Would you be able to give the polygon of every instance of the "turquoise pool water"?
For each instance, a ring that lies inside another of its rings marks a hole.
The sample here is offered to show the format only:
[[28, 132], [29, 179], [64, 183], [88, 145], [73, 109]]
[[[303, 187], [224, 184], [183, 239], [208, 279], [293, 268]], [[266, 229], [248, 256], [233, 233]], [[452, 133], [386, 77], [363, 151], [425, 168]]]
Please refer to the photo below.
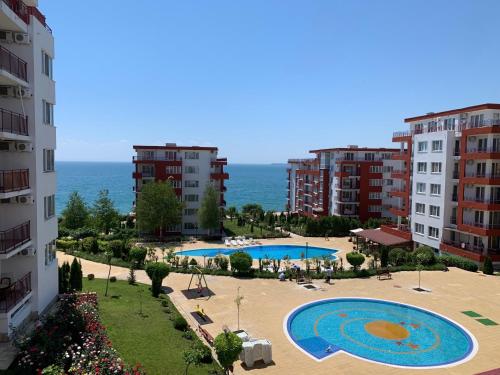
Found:
[[433, 312], [407, 305], [383, 300], [355, 298], [334, 298], [303, 305], [290, 313], [285, 322], [285, 328], [291, 340], [305, 352], [316, 359], [321, 360], [342, 351], [360, 358], [389, 365], [407, 367], [440, 367], [459, 363], [472, 357], [477, 345], [473, 336], [457, 324]]
[[238, 248], [213, 248], [189, 250], [178, 252], [177, 255], [194, 256], [200, 256], [213, 257], [219, 254], [228, 255], [238, 251], [244, 251], [250, 254], [255, 259], [282, 259], [287, 256], [291, 259], [301, 259], [301, 254], [308, 258], [318, 257], [322, 257], [326, 256], [332, 259], [336, 258], [335, 253], [339, 252], [336, 250], [318, 247], [295, 245], [257, 245]]

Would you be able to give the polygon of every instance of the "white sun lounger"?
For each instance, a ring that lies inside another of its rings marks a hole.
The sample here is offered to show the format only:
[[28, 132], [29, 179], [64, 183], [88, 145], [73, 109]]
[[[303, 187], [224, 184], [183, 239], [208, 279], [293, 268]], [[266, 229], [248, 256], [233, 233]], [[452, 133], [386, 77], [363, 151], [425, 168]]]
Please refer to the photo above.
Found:
[[224, 243], [225, 241], [225, 246], [228, 247], [232, 244], [231, 243], [229, 239], [225, 239]]
[[231, 240], [231, 245], [233, 246], [237, 246], [238, 245], [237, 240]]
[[241, 239], [239, 239], [238, 238], [237, 243], [239, 246], [243, 246], [244, 245], [244, 241]]

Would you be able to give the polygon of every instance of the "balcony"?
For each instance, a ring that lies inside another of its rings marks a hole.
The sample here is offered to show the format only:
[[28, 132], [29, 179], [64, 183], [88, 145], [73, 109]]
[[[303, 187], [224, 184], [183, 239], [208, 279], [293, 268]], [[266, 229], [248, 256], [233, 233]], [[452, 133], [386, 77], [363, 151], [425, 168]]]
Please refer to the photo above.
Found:
[[163, 164], [171, 166], [182, 166], [182, 158], [178, 157], [180, 158], [172, 159], [172, 158], [160, 155], [142, 155], [138, 156], [133, 156], [133, 160], [132, 158], [133, 163], [140, 163], [161, 162]]
[[483, 246], [478, 246], [468, 243], [461, 242], [457, 241], [445, 240], [443, 239], [439, 249], [448, 253], [464, 257], [473, 260], [477, 262], [483, 262], [486, 255], [489, 255], [492, 259], [492, 260], [497, 262], [500, 261], [500, 253], [499, 249], [495, 248], [486, 248]]
[[467, 147], [466, 153], [463, 156], [464, 159], [480, 160], [487, 159], [500, 159], [500, 147], [489, 147], [478, 148], [474, 147]]
[[391, 159], [394, 160], [407, 160], [409, 157], [409, 153], [407, 151], [403, 151], [405, 152], [393, 153]]
[[392, 197], [406, 197], [408, 194], [407, 190], [403, 188], [394, 188], [390, 191], [389, 192], [389, 196]]
[[0, 231], [0, 257], [5, 258], [4, 254], [5, 255], [11, 255], [14, 251], [21, 250], [27, 247], [31, 240], [30, 233], [30, 222], [28, 221], [24, 223], [17, 226], [4, 231]]
[[0, 290], [0, 313], [8, 313], [19, 303], [26, 297], [31, 293], [31, 273], [28, 273], [16, 281], [1, 289]]
[[412, 241], [412, 234], [409, 227], [406, 225], [398, 225], [400, 226], [393, 224], [384, 224], [380, 226], [380, 227], [382, 231], [404, 239], [408, 241]]
[[394, 132], [392, 138], [392, 142], [409, 142], [407, 141], [411, 140], [412, 134], [412, 132], [408, 130], [409, 131], [402, 131]]
[[227, 173], [211, 173], [211, 179], [216, 180], [225, 180], [229, 179], [229, 174]]
[[482, 172], [472, 171], [467, 171], [463, 182], [469, 184], [494, 185], [500, 185], [500, 173]]
[[392, 206], [389, 210], [391, 213], [397, 217], [407, 217], [409, 214], [408, 209], [407, 211], [406, 207]]
[[16, 86], [18, 85], [27, 86], [27, 63], [4, 47], [0, 45], [0, 85], [12, 85]]
[[0, 199], [5, 199], [10, 198], [17, 195], [29, 193], [30, 188], [29, 181], [29, 169], [24, 169], [22, 170], [0, 170]]
[[391, 172], [391, 178], [396, 179], [405, 179], [407, 171], [401, 170], [394, 170], [392, 171]]
[[27, 33], [27, 25], [29, 21], [28, 7], [20, 0], [0, 0], [0, 22], [5, 29], [12, 30], [19, 32]]
[[28, 127], [28, 117], [5, 109], [0, 109], [0, 139], [27, 140], [29, 136]]
[[462, 224], [458, 223], [458, 229], [462, 231], [474, 234], [481, 236], [500, 236], [500, 223], [490, 223], [478, 222], [472, 219], [463, 219]]
[[468, 208], [485, 211], [489, 211], [500, 210], [500, 198], [496, 197], [489, 197], [473, 196], [465, 195], [462, 203], [462, 207]]
[[211, 166], [213, 167], [222, 166], [226, 166], [227, 164], [227, 158], [219, 158], [211, 162]]

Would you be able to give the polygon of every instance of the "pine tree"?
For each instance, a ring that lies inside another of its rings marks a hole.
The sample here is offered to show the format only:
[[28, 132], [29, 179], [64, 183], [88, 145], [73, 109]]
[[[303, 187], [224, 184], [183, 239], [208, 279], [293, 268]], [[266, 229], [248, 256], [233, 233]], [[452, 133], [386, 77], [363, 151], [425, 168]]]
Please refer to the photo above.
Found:
[[114, 205], [113, 201], [109, 198], [109, 194], [108, 190], [100, 190], [98, 198], [94, 204], [92, 211], [94, 224], [98, 230], [102, 231], [107, 234], [111, 228], [118, 226], [119, 214]]
[[82, 279], [82, 271], [80, 262], [75, 257], [70, 267], [69, 282], [69, 291], [81, 291], [83, 282]]

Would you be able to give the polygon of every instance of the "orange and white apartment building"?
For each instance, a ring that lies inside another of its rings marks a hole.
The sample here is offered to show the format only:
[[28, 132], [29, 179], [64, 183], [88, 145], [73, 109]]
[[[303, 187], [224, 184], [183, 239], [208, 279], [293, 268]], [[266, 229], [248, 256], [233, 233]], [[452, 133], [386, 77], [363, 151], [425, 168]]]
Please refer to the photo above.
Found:
[[227, 158], [218, 158], [218, 147], [179, 146], [174, 143], [168, 143], [163, 146], [146, 146], [140, 145], [132, 146], [137, 154], [133, 158], [135, 169], [132, 176], [135, 181], [134, 189], [137, 198], [140, 194], [143, 185], [152, 181], [171, 181], [178, 197], [184, 204], [182, 219], [182, 224], [172, 228], [166, 228], [166, 232], [172, 234], [200, 235], [209, 233], [205, 230], [199, 228], [197, 215], [200, 208], [205, 190], [208, 184], [212, 184], [220, 193], [220, 206], [225, 207], [224, 195], [226, 188], [224, 181], [228, 179], [230, 175], [223, 169], [227, 164]]
[[402, 193], [391, 210], [397, 217], [398, 224], [409, 223], [411, 230], [412, 238], [416, 245], [422, 244], [430, 246], [438, 251], [462, 256], [481, 263], [489, 255], [495, 263], [499, 264], [500, 260], [500, 104], [482, 104], [473, 106], [418, 116], [404, 119], [409, 126], [409, 130], [393, 134], [393, 142], [400, 143], [400, 152], [392, 157], [402, 162], [402, 170], [393, 173], [395, 184], [401, 188]]
[[315, 217], [333, 215], [358, 218], [363, 222], [371, 218], [392, 217], [389, 208], [394, 199], [390, 194], [392, 188], [390, 178], [390, 172], [397, 163], [392, 158], [393, 154], [398, 153], [399, 149], [377, 148], [362, 148], [355, 146], [351, 146], [344, 148], [333, 148], [313, 150], [309, 152], [316, 154], [314, 158], [306, 159], [288, 159], [288, 185], [287, 210], [308, 216]]
[[37, 0], [0, 0], [0, 341], [8, 340], [13, 328], [18, 328], [26, 321], [43, 313], [58, 296], [58, 277], [55, 241], [58, 235], [55, 207], [56, 178], [54, 167], [54, 151], [56, 147], [56, 130], [54, 122], [55, 84], [52, 73], [52, 60], [54, 56], [54, 39], [44, 17], [37, 8]]

